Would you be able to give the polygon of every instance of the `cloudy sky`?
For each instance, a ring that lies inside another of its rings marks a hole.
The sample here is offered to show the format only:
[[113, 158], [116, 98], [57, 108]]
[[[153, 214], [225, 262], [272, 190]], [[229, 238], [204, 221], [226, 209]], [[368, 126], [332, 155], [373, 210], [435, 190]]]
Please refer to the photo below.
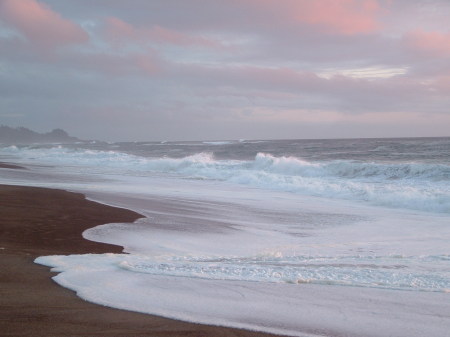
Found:
[[112, 140], [174, 140], [377, 137], [426, 136], [450, 136], [450, 1], [371, 0], [0, 0], [0, 124], [28, 127], [43, 132], [59, 127], [80, 138]]

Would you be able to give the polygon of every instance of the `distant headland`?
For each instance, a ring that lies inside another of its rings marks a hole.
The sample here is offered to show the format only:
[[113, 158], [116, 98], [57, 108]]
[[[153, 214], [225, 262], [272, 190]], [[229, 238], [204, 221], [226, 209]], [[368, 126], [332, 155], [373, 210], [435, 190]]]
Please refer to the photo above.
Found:
[[46, 133], [39, 133], [31, 130], [27, 128], [23, 127], [12, 128], [1, 124], [0, 129], [0, 143], [12, 144], [23, 143], [21, 144], [36, 143], [53, 143], [51, 142], [70, 143], [80, 141], [78, 138], [70, 136], [67, 132], [61, 129], [55, 129], [50, 132]]

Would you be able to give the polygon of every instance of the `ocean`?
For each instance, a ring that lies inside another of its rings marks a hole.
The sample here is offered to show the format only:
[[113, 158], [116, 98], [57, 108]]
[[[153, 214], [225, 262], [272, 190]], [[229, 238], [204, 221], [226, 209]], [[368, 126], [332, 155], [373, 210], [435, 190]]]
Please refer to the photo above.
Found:
[[0, 160], [25, 165], [29, 170], [2, 170], [1, 183], [60, 188], [84, 193], [92, 200], [136, 211], [146, 216], [132, 224], [106, 224], [83, 232], [86, 239], [124, 246], [124, 254], [80, 255], [39, 257], [35, 262], [52, 267], [60, 273], [53, 278], [59, 285], [75, 290], [80, 297], [97, 304], [200, 323], [229, 326], [296, 336], [444, 336], [450, 329], [450, 138], [407, 138], [397, 139], [281, 140], [249, 140], [186, 142], [83, 142], [68, 144], [0, 145]]

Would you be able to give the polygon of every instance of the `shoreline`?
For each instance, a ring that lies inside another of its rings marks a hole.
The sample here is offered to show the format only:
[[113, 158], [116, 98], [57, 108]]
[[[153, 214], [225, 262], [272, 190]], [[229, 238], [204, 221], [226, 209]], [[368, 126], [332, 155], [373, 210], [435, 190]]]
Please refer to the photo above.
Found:
[[188, 336], [237, 336], [248, 337], [277, 335], [232, 328], [191, 323], [97, 305], [83, 300], [72, 291], [56, 284], [51, 278], [55, 274], [50, 272], [49, 268], [33, 263], [36, 257], [46, 255], [62, 255], [96, 253], [122, 253], [122, 247], [118, 246], [90, 241], [83, 238], [81, 234], [86, 229], [102, 224], [114, 222], [132, 222], [143, 216], [127, 209], [114, 207], [87, 200], [83, 194], [51, 189], [24, 186], [0, 185], [0, 209], [1, 219], [0, 252], [2, 256], [0, 263], [1, 320], [0, 327], [3, 336]]
[[0, 160], [0, 168], [13, 169], [26, 169], [25, 167], [9, 163], [5, 162], [1, 162]]

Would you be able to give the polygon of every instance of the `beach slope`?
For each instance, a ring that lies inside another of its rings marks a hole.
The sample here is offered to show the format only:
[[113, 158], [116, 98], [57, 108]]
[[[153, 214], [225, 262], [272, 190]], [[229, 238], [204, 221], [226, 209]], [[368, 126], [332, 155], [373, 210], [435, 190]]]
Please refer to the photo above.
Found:
[[77, 297], [74, 292], [59, 286], [51, 280], [49, 268], [32, 263], [37, 256], [95, 253], [122, 253], [122, 247], [94, 242], [83, 239], [81, 233], [88, 228], [105, 223], [118, 222], [132, 222], [142, 216], [134, 212], [89, 201], [81, 194], [58, 190], [18, 186], [0, 185], [0, 330], [3, 336], [199, 336], [271, 336], [273, 335], [242, 330], [194, 324], [148, 315], [108, 308], [87, 302]]

